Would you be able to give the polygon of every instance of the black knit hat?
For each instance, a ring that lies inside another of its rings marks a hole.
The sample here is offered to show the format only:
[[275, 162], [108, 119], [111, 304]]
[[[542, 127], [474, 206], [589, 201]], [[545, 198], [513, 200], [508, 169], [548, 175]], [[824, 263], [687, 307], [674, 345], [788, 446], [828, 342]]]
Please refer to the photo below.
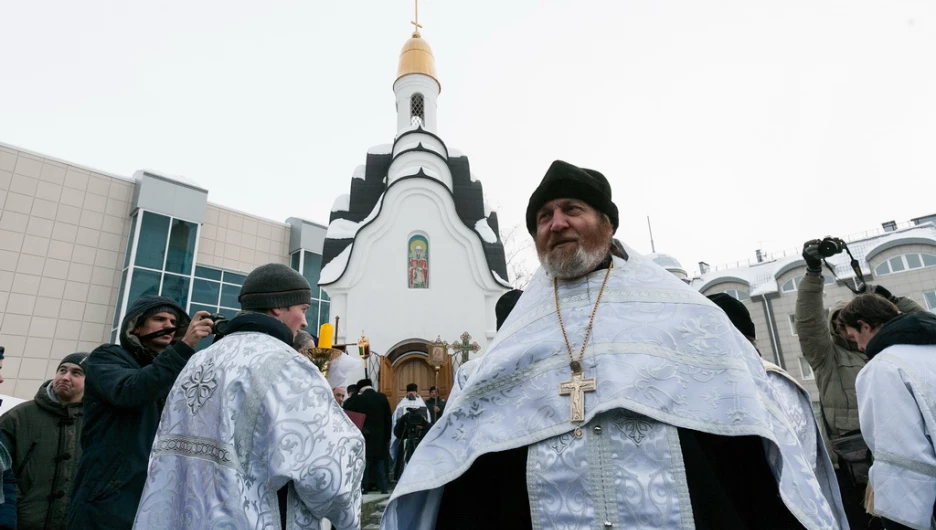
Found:
[[418, 385], [414, 383], [409, 383], [411, 384], [407, 384], [406, 389], [407, 392], [414, 392], [418, 391]]
[[305, 304], [311, 304], [311, 288], [309, 282], [298, 272], [285, 265], [276, 263], [269, 263], [256, 268], [248, 275], [243, 284], [238, 299], [243, 310], [267, 310], [277, 308], [282, 308]]
[[743, 303], [731, 296], [725, 293], [716, 293], [707, 297], [724, 311], [733, 325], [746, 337], [752, 339], [756, 339], [756, 332], [754, 324], [750, 316], [749, 310], [745, 307]]
[[510, 314], [523, 293], [523, 291], [521, 290], [514, 289], [502, 295], [495, 304], [496, 326], [496, 330], [499, 330]]
[[610, 184], [603, 174], [597, 171], [578, 167], [560, 160], [555, 160], [550, 166], [537, 189], [531, 195], [526, 212], [526, 219], [527, 229], [530, 234], [535, 234], [537, 225], [536, 216], [540, 208], [549, 201], [560, 198], [577, 199], [583, 201], [609, 217], [614, 231], [618, 228], [619, 220], [618, 209], [612, 201], [612, 194]]
[[174, 314], [177, 319], [180, 317], [178, 309], [175, 305], [166, 304], [162, 305], [156, 305], [148, 309], [141, 314], [137, 321], [139, 326], [148, 318], [159, 313], [165, 312]]
[[77, 352], [68, 355], [63, 358], [59, 364], [57, 368], [62, 366], [63, 364], [70, 363], [78, 365], [83, 367], [83, 363], [87, 358], [89, 354], [81, 352]]

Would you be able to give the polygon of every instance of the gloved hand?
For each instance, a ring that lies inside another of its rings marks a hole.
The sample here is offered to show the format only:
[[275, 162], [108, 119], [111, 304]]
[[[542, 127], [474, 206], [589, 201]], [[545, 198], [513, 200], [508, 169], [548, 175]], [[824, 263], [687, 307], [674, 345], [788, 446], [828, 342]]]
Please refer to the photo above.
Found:
[[874, 285], [870, 292], [874, 294], [878, 295], [896, 304], [897, 298], [887, 289], [880, 285]]
[[822, 265], [821, 257], [819, 253], [819, 247], [820, 239], [813, 239], [804, 243], [802, 256], [805, 260], [808, 272], [821, 273]]

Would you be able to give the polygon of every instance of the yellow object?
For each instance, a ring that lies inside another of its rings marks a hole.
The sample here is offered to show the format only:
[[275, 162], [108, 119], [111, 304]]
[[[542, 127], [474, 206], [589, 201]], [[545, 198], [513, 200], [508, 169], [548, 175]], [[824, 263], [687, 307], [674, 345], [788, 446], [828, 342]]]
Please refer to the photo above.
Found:
[[334, 326], [329, 323], [325, 323], [321, 325], [319, 336], [318, 344], [318, 348], [332, 348], [334, 341]]
[[436, 72], [434, 58], [431, 49], [426, 41], [422, 39], [418, 32], [415, 32], [412, 38], [406, 41], [400, 55], [397, 80], [406, 75], [413, 74], [422, 74], [431, 77], [439, 86], [441, 93], [441, 85], [438, 80]]

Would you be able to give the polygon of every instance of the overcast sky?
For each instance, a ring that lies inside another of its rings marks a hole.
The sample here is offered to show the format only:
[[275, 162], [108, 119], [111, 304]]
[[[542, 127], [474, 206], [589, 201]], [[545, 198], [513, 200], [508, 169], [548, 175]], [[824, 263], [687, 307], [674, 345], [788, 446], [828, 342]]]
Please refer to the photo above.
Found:
[[[781, 250], [825, 234], [843, 235], [879, 227], [884, 220], [902, 221], [936, 212], [936, 7], [933, 0], [717, 0], [567, 0], [421, 0], [422, 33], [433, 49], [442, 86], [438, 124], [443, 141], [467, 154], [491, 204], [499, 207], [502, 229], [522, 223], [527, 199], [554, 158], [601, 170], [610, 179], [622, 220], [617, 236], [640, 251], [650, 252], [646, 216], [651, 216], [657, 250], [675, 255], [691, 273], [700, 259], [715, 265], [754, 257], [754, 249]], [[324, 223], [336, 196], [348, 192], [353, 168], [364, 163], [367, 147], [393, 141], [396, 122], [392, 89], [400, 49], [412, 31], [413, 3], [407, 0], [327, 1], [40, 1], [0, 0], [0, 142], [125, 176], [145, 167], [183, 175], [209, 189], [209, 201], [279, 221], [293, 215]]]

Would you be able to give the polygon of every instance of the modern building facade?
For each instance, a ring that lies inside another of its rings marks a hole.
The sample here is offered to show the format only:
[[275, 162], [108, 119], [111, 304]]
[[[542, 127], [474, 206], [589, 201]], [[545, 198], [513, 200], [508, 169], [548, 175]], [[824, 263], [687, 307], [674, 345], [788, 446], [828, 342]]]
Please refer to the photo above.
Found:
[[88, 351], [117, 338], [117, 328], [129, 304], [139, 296], [159, 294], [176, 300], [191, 313], [201, 310], [233, 316], [239, 309], [237, 298], [243, 279], [255, 267], [271, 261], [291, 265], [309, 278], [315, 300], [307, 316], [310, 327], [329, 320], [331, 302], [317, 286], [326, 227], [294, 217], [282, 222], [265, 219], [208, 202], [208, 191], [185, 179], [143, 169], [128, 177], [107, 173], [0, 143], [0, 343], [6, 350], [0, 394], [31, 399], [42, 382], [52, 377], [60, 359], [74, 351]]
[[[806, 271], [805, 261], [798, 254], [744, 266], [707, 272], [703, 263], [701, 274], [691, 280], [691, 285], [706, 295], [725, 292], [742, 301], [749, 310], [756, 327], [757, 344], [764, 358], [784, 368], [809, 390], [817, 407], [818, 392], [813, 371], [802, 354], [795, 326], [795, 308], [799, 283]], [[859, 265], [866, 282], [884, 286], [895, 295], [909, 297], [928, 310], [936, 311], [936, 215], [915, 219], [899, 230], [894, 222], [883, 223], [883, 229], [855, 238], [846, 244]], [[856, 276], [851, 267], [849, 256], [843, 252], [827, 260], [834, 267], [835, 277], [828, 270], [824, 271], [824, 306], [827, 312], [841, 302], [853, 299]]]

